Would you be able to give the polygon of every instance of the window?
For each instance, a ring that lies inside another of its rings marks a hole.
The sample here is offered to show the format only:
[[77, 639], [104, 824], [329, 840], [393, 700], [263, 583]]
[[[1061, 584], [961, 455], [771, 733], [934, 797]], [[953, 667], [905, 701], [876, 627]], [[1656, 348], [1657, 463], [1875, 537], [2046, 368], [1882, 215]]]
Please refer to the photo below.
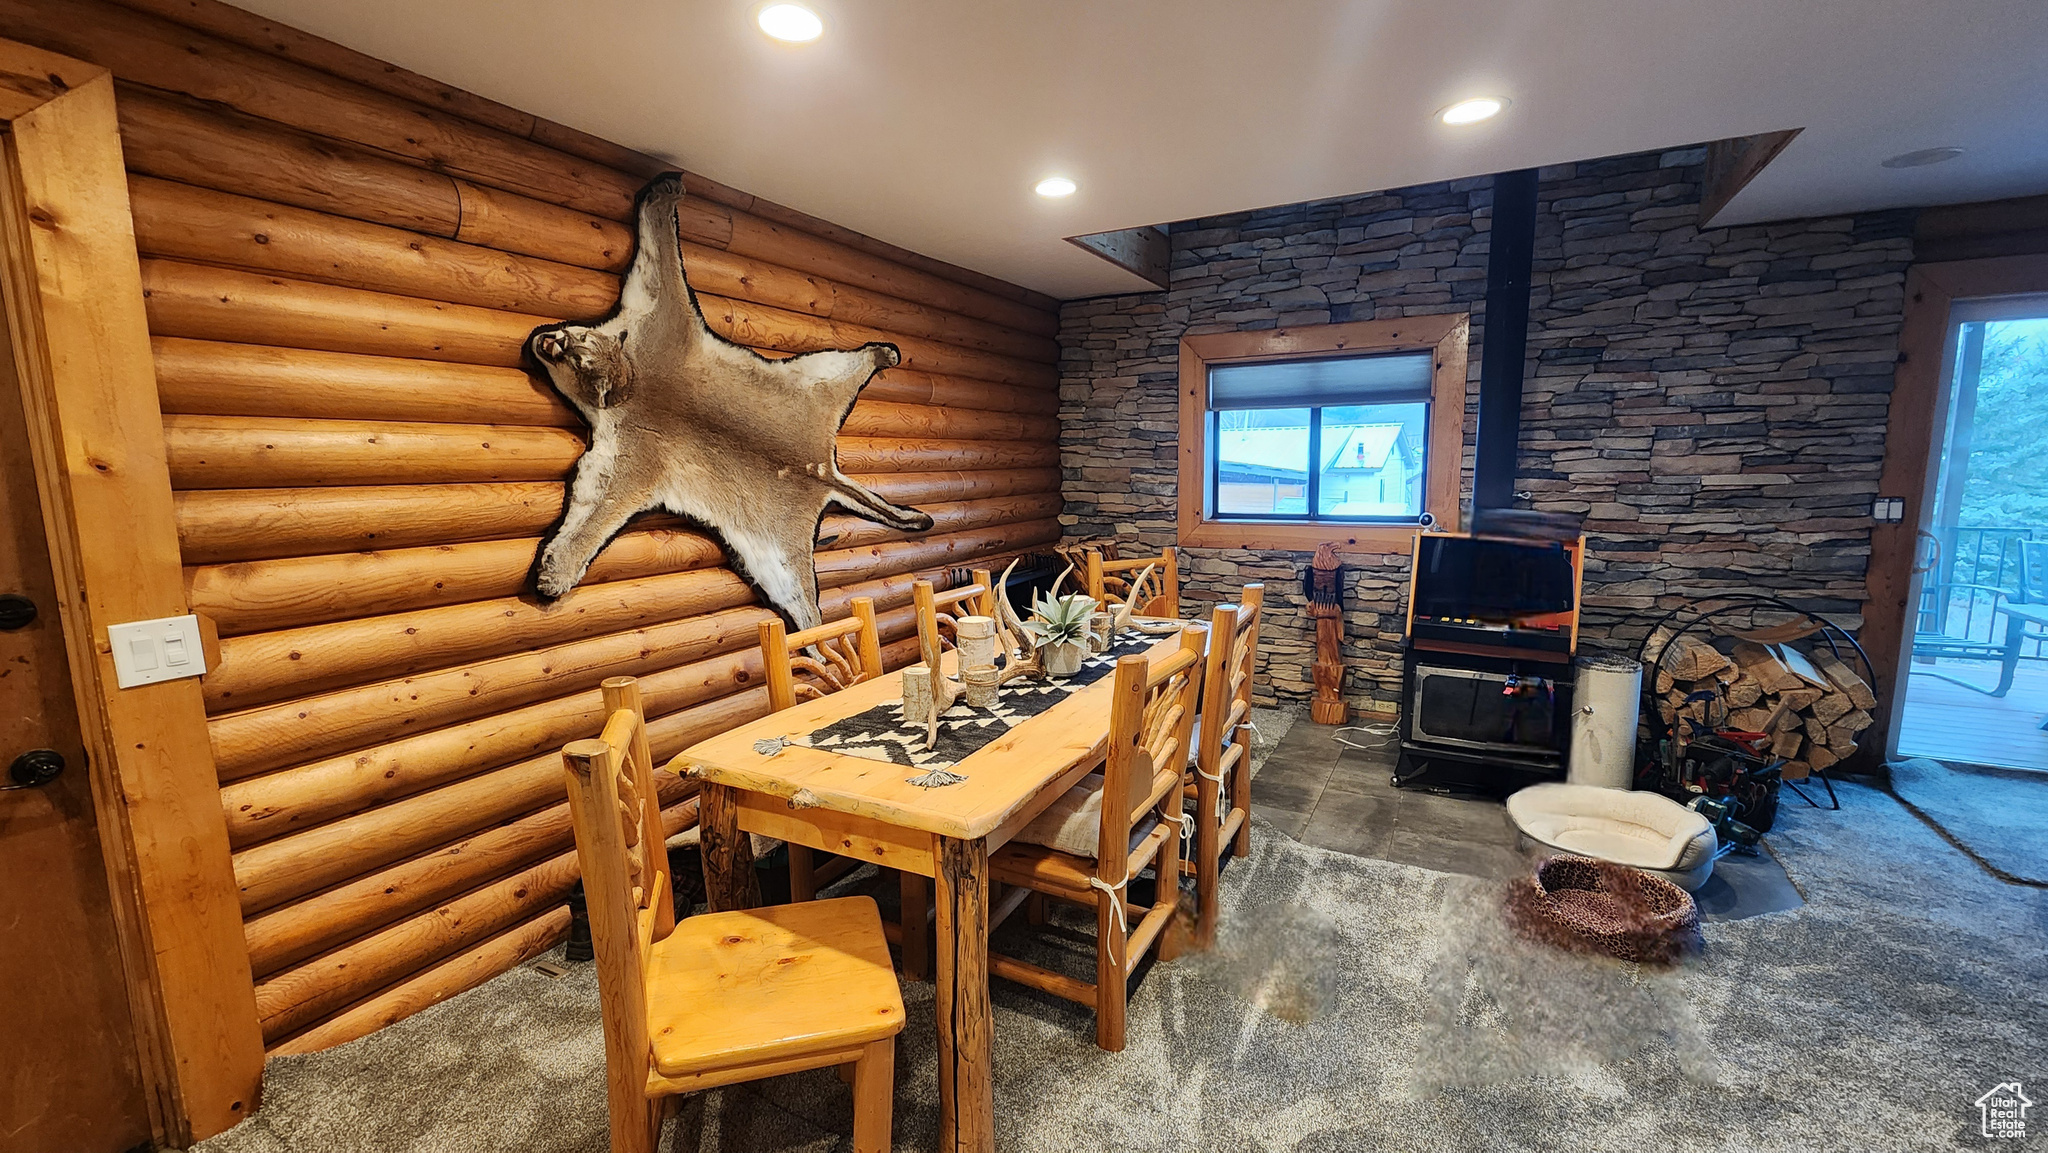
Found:
[[1181, 346], [1181, 543], [1212, 547], [1309, 548], [1324, 539], [1362, 547], [1405, 547], [1424, 513], [1455, 528], [1463, 433], [1465, 319], [1453, 316], [1186, 337]]
[[1208, 475], [1212, 487], [1209, 504], [1215, 519], [1259, 518], [1304, 521], [1415, 522], [1424, 510], [1422, 479], [1426, 469], [1433, 358], [1430, 352], [1396, 352], [1286, 361], [1211, 365], [1208, 370]]

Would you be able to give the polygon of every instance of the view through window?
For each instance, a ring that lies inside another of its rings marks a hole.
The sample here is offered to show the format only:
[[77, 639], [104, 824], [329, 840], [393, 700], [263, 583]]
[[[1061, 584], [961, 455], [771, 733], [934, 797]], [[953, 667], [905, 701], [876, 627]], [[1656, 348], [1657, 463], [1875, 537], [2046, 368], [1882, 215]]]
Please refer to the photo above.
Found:
[[1424, 511], [1432, 360], [1427, 353], [1401, 353], [1217, 366], [1209, 371], [1209, 478], [1212, 515], [1220, 519], [1255, 519], [1414, 522]]

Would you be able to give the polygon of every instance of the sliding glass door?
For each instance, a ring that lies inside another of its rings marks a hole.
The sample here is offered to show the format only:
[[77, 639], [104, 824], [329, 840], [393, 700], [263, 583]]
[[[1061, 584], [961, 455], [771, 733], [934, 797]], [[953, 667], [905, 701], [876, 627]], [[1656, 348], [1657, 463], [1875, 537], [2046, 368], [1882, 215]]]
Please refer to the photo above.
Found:
[[2048, 770], [2048, 563], [2048, 295], [1958, 302], [1951, 314], [1939, 405], [1916, 561], [1916, 595], [1909, 613], [1909, 653], [1902, 668], [1905, 700], [1894, 748], [1897, 755], [2009, 768]]

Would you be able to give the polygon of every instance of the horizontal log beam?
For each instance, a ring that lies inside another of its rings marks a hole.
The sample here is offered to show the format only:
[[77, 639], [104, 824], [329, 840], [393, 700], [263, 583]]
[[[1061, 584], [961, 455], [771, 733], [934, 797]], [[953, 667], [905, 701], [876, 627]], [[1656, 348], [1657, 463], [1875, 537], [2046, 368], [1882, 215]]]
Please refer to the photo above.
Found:
[[154, 258], [142, 260], [144, 290], [151, 334], [510, 367], [522, 365], [523, 342], [534, 328], [551, 322], [551, 318], [390, 295]]
[[[167, 414], [162, 420], [172, 486], [179, 490], [245, 488], [464, 484], [500, 481], [549, 481], [568, 477], [585, 448], [582, 431], [553, 427], [352, 420], [295, 420], [271, 417]], [[1059, 446], [1053, 439], [933, 439], [918, 430], [954, 428], [977, 432], [1030, 428], [1034, 420], [1002, 414], [943, 414], [913, 406], [870, 406], [861, 420], [866, 427], [904, 429], [907, 436], [840, 436], [836, 449], [841, 469], [853, 473], [1042, 468], [1059, 464]]]
[[[286, 123], [180, 99], [175, 86], [121, 86], [121, 117], [125, 151], [132, 169], [148, 175], [360, 220], [419, 229], [434, 235], [595, 269], [622, 271], [631, 251], [630, 212], [596, 213], [473, 178], [455, 170], [421, 167], [374, 148], [350, 147], [347, 136], [306, 132]], [[701, 195], [702, 179], [685, 176], [692, 192], [681, 209], [680, 229], [685, 240], [858, 290], [1018, 333], [1049, 339], [1057, 334], [1057, 310], [1016, 300], [903, 266], [815, 234], [741, 211]], [[394, 206], [388, 189], [399, 189], [409, 206]]]
[[[245, 917], [350, 879], [480, 829], [503, 824], [554, 804], [565, 790], [559, 752], [553, 751], [365, 812], [242, 850], [233, 859]], [[766, 714], [766, 688], [752, 688], [678, 713], [648, 720], [648, 737], [661, 761], [711, 735]]]
[[485, 366], [396, 357], [362, 355], [159, 336], [152, 339], [161, 409], [164, 413], [322, 420], [349, 419], [459, 423], [485, 411], [501, 425], [582, 429], [585, 422], [548, 385], [521, 368]]
[[[564, 850], [574, 842], [569, 810], [565, 802], [469, 836], [324, 891], [255, 916], [244, 924], [253, 973], [259, 979], [429, 906]], [[696, 824], [696, 783], [660, 772], [656, 783], [664, 803], [664, 824], [671, 835]]]
[[220, 104], [245, 114], [284, 123], [321, 136], [363, 144], [428, 168], [623, 221], [630, 213], [641, 179], [300, 65], [99, 0], [70, 0], [62, 6], [5, 0], [0, 9], [10, 36], [98, 64], [130, 81]]
[[[600, 138], [497, 103], [277, 23], [216, 0], [119, 0], [124, 6], [151, 13], [243, 45], [286, 58], [399, 97], [518, 135], [561, 151], [644, 179], [668, 169], [664, 162]], [[689, 173], [690, 193], [777, 221], [900, 264], [1047, 310], [1057, 309], [1057, 300], [983, 274], [925, 257]]]
[[[754, 603], [756, 595], [748, 584], [726, 569], [702, 569], [579, 587], [549, 605], [508, 597], [222, 639], [218, 658], [201, 685], [210, 712], [222, 713], [384, 678], [474, 661], [507, 650], [532, 648], [712, 614]], [[1043, 543], [1057, 535], [1057, 521], [1033, 521], [819, 553], [816, 562], [821, 583], [835, 585]]]
[[465, 662], [500, 653], [530, 649], [708, 615], [754, 603], [755, 595], [747, 583], [726, 569], [701, 569], [579, 587], [551, 604], [508, 597], [222, 639], [219, 656], [202, 684], [209, 711], [218, 713]]
[[[616, 303], [618, 274], [514, 253], [149, 176], [132, 176], [130, 190], [139, 250], [145, 255], [266, 272], [321, 283], [528, 314], [575, 318], [600, 316]], [[692, 285], [698, 292], [999, 355], [1051, 364], [1058, 358], [1057, 342], [828, 281], [688, 241], [682, 249]], [[573, 221], [533, 220], [534, 227], [573, 225]]]
[[863, 399], [1051, 416], [1058, 416], [1060, 403], [1057, 391], [1000, 385], [894, 367], [878, 374], [861, 393]]
[[[531, 564], [540, 547], [540, 538], [526, 538], [189, 567], [185, 573], [191, 610], [208, 616], [224, 637], [522, 594], [529, 589]], [[724, 554], [712, 538], [690, 530], [639, 529], [615, 537], [592, 564], [582, 583], [590, 585], [723, 564]], [[923, 506], [934, 519], [933, 532], [945, 533], [1058, 516], [1063, 504], [1057, 492]], [[819, 533], [835, 547], [848, 548], [915, 537], [849, 517], [827, 517]]]
[[601, 316], [617, 302], [618, 275], [391, 227], [136, 174], [128, 183], [139, 253], [274, 274], [295, 279], [533, 315], [564, 317]]
[[[395, 357], [362, 355], [158, 336], [153, 341], [161, 410], [176, 414], [465, 423], [484, 411], [498, 424], [582, 429], [584, 421], [547, 384], [524, 370]], [[1058, 439], [1057, 393], [934, 375], [898, 368], [880, 373], [863, 391], [843, 430], [850, 435], [932, 435], [963, 439]]]
[[890, 473], [854, 474], [854, 478], [894, 503], [921, 506], [932, 503], [969, 500], [1021, 494], [1059, 491], [1062, 475], [1058, 467], [977, 471], [948, 470], [917, 473]]
[[374, 153], [286, 129], [269, 122], [208, 107], [134, 84], [117, 83], [117, 110], [125, 164], [131, 172], [260, 197], [269, 200], [447, 238], [456, 237], [464, 214], [457, 183], [446, 175]]
[[[484, 484], [188, 491], [176, 494], [175, 505], [181, 552], [186, 564], [218, 564], [249, 560], [535, 536], [560, 517], [563, 495], [559, 483]], [[1058, 491], [1062, 477], [1058, 468], [858, 475], [854, 478], [895, 503], [917, 506]], [[673, 518], [650, 517], [634, 522], [638, 528], [678, 524]]]
[[[225, 785], [221, 795], [232, 846], [238, 850], [287, 836], [462, 780], [489, 768], [529, 758], [599, 732], [606, 717], [601, 693], [586, 690], [493, 716]], [[753, 647], [641, 676], [645, 712], [650, 715], [676, 713], [762, 683], [760, 650]], [[916, 638], [915, 606], [905, 603], [882, 615], [878, 627], [885, 644]]]
[[562, 515], [562, 483], [526, 483], [308, 489], [200, 490], [176, 493], [174, 503], [182, 557], [187, 564], [224, 563], [248, 559], [428, 545], [444, 542], [532, 536]]
[[[152, 334], [265, 345], [515, 367], [522, 365], [524, 341], [534, 328], [560, 318], [437, 301], [155, 257], [142, 260], [145, 295]], [[906, 367], [998, 383], [1052, 389], [1058, 384], [1056, 367], [702, 293], [697, 298], [709, 327], [725, 339], [759, 350], [792, 354], [885, 341], [898, 347]]]
[[390, 421], [294, 421], [263, 417], [170, 415], [163, 417], [166, 452], [173, 489], [200, 489], [462, 483], [559, 480], [570, 473], [585, 447], [581, 433], [567, 429], [512, 426], [405, 423]]
[[[406, 736], [388, 743], [225, 784], [220, 794], [233, 848], [243, 849], [453, 782], [490, 767], [518, 761], [597, 733], [606, 718], [601, 692], [587, 689], [472, 721]], [[763, 682], [757, 645], [638, 677], [649, 716], [678, 712]], [[900, 609], [890, 623], [899, 633], [916, 628], [913, 614]]]
[[841, 469], [852, 474], [971, 470], [1002, 470], [1058, 467], [1061, 458], [1057, 441], [926, 440], [909, 438], [841, 436], [836, 447]]
[[566, 937], [571, 915], [564, 905], [506, 931], [375, 994], [295, 1036], [283, 1040], [267, 1049], [268, 1055], [279, 1056], [315, 1052], [365, 1036], [495, 977], [547, 951]]
[[256, 983], [256, 998], [266, 1043], [273, 1043], [347, 1006], [364, 992], [396, 982], [447, 955], [535, 916], [538, 911], [563, 903], [579, 875], [577, 854], [573, 849], [456, 898], [436, 908], [344, 946], [306, 964]]
[[[597, 685], [608, 676], [645, 675], [756, 644], [759, 623], [772, 615], [765, 609], [750, 607], [656, 626], [565, 643], [540, 650], [495, 656], [469, 664], [216, 716], [209, 723], [217, 773], [222, 782], [385, 743], [445, 726], [499, 713]], [[851, 596], [868, 595], [883, 603], [908, 594], [914, 579], [929, 579], [944, 587], [945, 570], [894, 574], [821, 593], [821, 606], [827, 615], [844, 615]]]
[[[386, 744], [226, 784], [221, 791], [232, 846], [239, 849], [290, 835], [471, 776], [482, 770], [528, 758], [598, 732], [606, 717], [600, 692], [586, 690], [470, 722], [407, 737]], [[648, 715], [678, 712], [763, 683], [758, 646], [639, 676]], [[884, 638], [892, 642], [915, 632], [914, 608], [906, 603], [883, 615]]]

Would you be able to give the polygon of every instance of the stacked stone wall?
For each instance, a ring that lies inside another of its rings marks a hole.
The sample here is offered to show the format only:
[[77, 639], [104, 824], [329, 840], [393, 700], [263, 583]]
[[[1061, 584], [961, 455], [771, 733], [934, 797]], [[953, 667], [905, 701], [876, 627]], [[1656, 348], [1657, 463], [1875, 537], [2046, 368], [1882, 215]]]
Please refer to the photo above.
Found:
[[[1589, 644], [1632, 651], [1658, 608], [1716, 592], [1751, 588], [1784, 596], [1855, 627], [1860, 621], [1871, 526], [1911, 243], [1911, 212], [1887, 212], [1710, 230], [1698, 227], [1703, 149], [1691, 148], [1546, 168], [1541, 175], [1517, 488], [1532, 507], [1586, 513], [1589, 540], [1582, 636]], [[1116, 537], [1129, 552], [1175, 543], [1178, 342], [1183, 335], [1467, 311], [1473, 319], [1462, 487], [1468, 502], [1491, 209], [1490, 181], [1479, 178], [1186, 222], [1173, 228], [1170, 290], [1069, 302], [1062, 311], [1062, 455], [1068, 541]], [[1314, 638], [1299, 585], [1306, 552], [1183, 549], [1185, 615], [1199, 616], [1252, 580], [1268, 585], [1261, 703], [1306, 700]], [[1406, 554], [1347, 560], [1347, 700], [1379, 714], [1396, 708], [1409, 563]]]

